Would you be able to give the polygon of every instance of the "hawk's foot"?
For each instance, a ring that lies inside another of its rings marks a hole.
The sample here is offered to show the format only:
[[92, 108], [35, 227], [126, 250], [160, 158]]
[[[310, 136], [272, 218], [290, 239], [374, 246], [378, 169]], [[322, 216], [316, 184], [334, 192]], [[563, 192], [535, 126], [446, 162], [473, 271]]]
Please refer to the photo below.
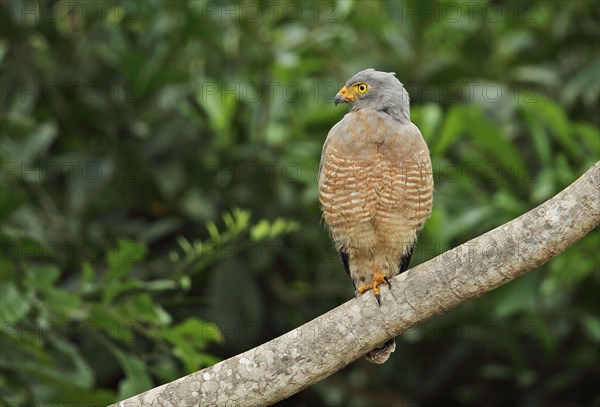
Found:
[[366, 285], [362, 285], [357, 288], [358, 293], [362, 294], [372, 289], [376, 298], [379, 306], [380, 304], [380, 293], [379, 286], [384, 284], [389, 286], [391, 289], [391, 285], [388, 277], [381, 273], [380, 268], [375, 268], [371, 283]]

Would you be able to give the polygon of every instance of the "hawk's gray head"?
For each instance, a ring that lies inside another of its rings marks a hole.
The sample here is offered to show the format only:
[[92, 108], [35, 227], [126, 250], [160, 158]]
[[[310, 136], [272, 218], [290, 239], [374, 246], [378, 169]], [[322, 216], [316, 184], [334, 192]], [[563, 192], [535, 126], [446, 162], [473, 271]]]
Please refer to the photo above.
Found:
[[410, 122], [409, 97], [407, 92], [401, 82], [395, 77], [395, 73], [381, 72], [371, 68], [362, 71], [351, 77], [335, 96], [335, 105], [342, 102], [350, 104], [352, 110], [367, 109], [385, 112], [397, 120], [403, 122]]

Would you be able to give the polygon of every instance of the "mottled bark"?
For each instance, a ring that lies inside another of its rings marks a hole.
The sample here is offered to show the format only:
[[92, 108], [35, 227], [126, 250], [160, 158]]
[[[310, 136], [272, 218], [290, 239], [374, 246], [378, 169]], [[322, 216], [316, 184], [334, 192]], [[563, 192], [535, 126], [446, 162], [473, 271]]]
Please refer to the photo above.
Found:
[[583, 237], [600, 223], [600, 161], [575, 182], [551, 199], [520, 217], [414, 268], [392, 280], [392, 288], [382, 290], [382, 306], [378, 308], [374, 296], [368, 295], [349, 301], [321, 316], [271, 341], [212, 366], [113, 405], [118, 406], [174, 406], [181, 407], [223, 405], [268, 405], [288, 397], [334, 373], [360, 357], [377, 345], [430, 318], [506, 283], [526, 273], [557, 255]]

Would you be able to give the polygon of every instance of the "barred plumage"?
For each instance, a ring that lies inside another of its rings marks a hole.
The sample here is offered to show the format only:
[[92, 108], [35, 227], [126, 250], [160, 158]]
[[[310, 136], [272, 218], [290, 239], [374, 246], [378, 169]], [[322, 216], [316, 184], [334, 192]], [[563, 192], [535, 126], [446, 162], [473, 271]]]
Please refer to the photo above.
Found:
[[[431, 214], [433, 190], [432, 167], [427, 146], [419, 130], [409, 120], [408, 96], [402, 85], [392, 74], [368, 70], [361, 72], [350, 79], [338, 94], [335, 101], [346, 101], [352, 106], [351, 111], [330, 130], [323, 148], [319, 177], [319, 195], [324, 217], [337, 248], [358, 292], [373, 289], [379, 302], [378, 286], [407, 268], [415, 241], [426, 220]], [[395, 347], [392, 339], [368, 354], [367, 359], [375, 363], [383, 363]], [[365, 86], [366, 92], [361, 92], [361, 84]]]

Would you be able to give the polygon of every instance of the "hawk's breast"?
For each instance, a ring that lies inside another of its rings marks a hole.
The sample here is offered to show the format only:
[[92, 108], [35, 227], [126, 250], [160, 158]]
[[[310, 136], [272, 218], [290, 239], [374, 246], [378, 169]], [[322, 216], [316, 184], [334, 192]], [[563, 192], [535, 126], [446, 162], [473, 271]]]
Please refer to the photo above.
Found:
[[431, 211], [433, 184], [431, 174], [431, 164], [427, 147], [415, 125], [402, 125], [396, 122], [383, 120], [379, 117], [366, 122], [363, 111], [348, 114], [329, 134], [323, 152], [319, 180], [319, 194], [324, 218], [338, 247], [374, 250], [397, 248], [402, 253], [405, 247], [412, 243]]

